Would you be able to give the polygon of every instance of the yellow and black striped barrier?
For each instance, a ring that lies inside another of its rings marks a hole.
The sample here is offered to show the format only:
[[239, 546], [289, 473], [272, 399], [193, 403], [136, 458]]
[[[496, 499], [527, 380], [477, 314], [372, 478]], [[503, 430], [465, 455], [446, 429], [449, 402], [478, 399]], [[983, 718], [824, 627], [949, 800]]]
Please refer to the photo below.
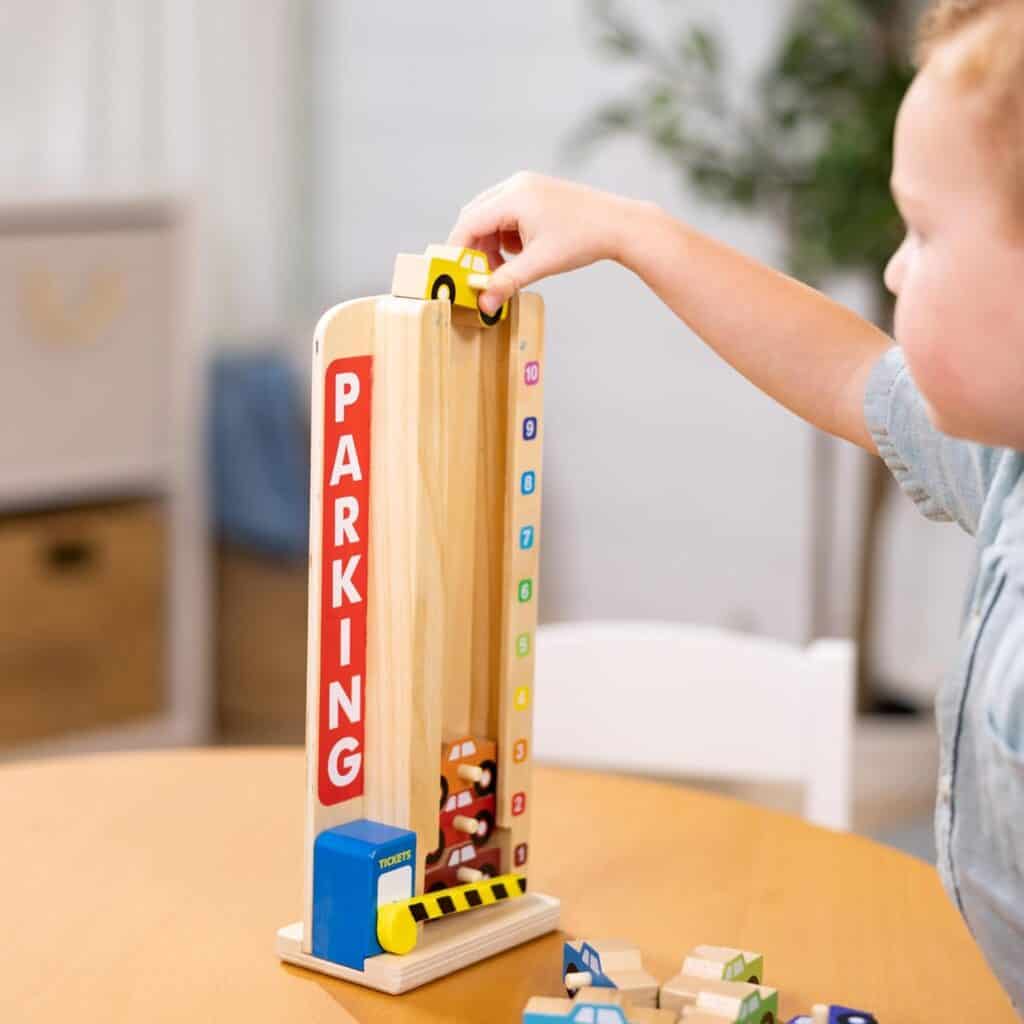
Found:
[[418, 924], [464, 912], [522, 896], [526, 890], [526, 877], [519, 874], [505, 874], [476, 882], [432, 892], [403, 901], [382, 905], [377, 911], [377, 937], [382, 948], [389, 953], [404, 954], [412, 951], [416, 945]]

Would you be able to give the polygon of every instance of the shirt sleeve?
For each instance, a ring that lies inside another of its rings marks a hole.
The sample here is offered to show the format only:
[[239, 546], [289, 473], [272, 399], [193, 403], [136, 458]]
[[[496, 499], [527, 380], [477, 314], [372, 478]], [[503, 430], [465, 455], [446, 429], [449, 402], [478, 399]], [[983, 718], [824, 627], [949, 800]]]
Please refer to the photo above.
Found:
[[880, 358], [871, 371], [865, 392], [864, 407], [865, 420], [879, 453], [904, 491], [927, 518], [938, 521], [956, 521], [968, 534], [975, 535], [984, 500], [995, 473], [1000, 450], [942, 434], [929, 420], [924, 400], [912, 379], [901, 349], [893, 346]]

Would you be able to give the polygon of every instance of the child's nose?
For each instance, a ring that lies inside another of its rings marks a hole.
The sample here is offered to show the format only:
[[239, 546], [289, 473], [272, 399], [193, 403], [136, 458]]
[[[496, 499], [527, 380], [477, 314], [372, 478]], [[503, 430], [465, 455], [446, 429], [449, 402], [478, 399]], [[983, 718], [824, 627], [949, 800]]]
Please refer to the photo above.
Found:
[[889, 291], [894, 295], [898, 295], [902, 279], [906, 242], [904, 242], [891, 257], [884, 271], [884, 282]]

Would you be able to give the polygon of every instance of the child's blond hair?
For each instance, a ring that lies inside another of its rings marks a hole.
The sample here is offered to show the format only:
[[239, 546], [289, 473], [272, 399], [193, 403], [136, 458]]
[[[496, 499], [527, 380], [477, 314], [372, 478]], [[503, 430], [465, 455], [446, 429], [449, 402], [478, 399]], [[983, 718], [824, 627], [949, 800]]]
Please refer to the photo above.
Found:
[[1024, 233], [1024, 0], [936, 0], [923, 18], [919, 36], [917, 59], [922, 67], [949, 48], [945, 45], [955, 40], [960, 43], [943, 69], [959, 89], [977, 95], [981, 101], [983, 128], [992, 147], [1000, 175], [1008, 187], [1015, 228]]

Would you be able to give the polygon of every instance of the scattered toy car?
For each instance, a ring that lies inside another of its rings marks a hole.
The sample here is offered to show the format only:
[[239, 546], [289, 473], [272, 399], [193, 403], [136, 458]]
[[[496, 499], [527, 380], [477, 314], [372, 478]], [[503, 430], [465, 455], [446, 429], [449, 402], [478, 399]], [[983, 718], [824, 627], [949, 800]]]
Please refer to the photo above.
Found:
[[566, 942], [563, 947], [563, 981], [569, 995], [583, 987], [609, 988], [621, 991], [630, 1005], [657, 1007], [658, 981], [644, 969], [639, 948], [619, 941], [604, 940], [592, 942]]
[[649, 1007], [636, 1007], [625, 1002], [622, 993], [609, 988], [583, 987], [575, 999], [568, 998], [532, 997], [523, 1010], [522, 1024], [615, 1024], [676, 1024], [677, 1016], [673, 1012]]
[[812, 1009], [811, 1015], [801, 1015], [790, 1019], [789, 1024], [878, 1024], [877, 1018], [869, 1012], [836, 1005], [817, 1004]]
[[679, 974], [660, 988], [658, 1006], [672, 1010], [681, 1015], [693, 1013], [707, 1014], [742, 1024], [776, 1024], [779, 1012], [777, 990], [766, 986], [683, 974]]
[[684, 960], [680, 973], [695, 976], [701, 976], [728, 981], [742, 981], [752, 984], [758, 984], [764, 979], [764, 961], [763, 954], [744, 951], [730, 947], [702, 945], [694, 948]]

